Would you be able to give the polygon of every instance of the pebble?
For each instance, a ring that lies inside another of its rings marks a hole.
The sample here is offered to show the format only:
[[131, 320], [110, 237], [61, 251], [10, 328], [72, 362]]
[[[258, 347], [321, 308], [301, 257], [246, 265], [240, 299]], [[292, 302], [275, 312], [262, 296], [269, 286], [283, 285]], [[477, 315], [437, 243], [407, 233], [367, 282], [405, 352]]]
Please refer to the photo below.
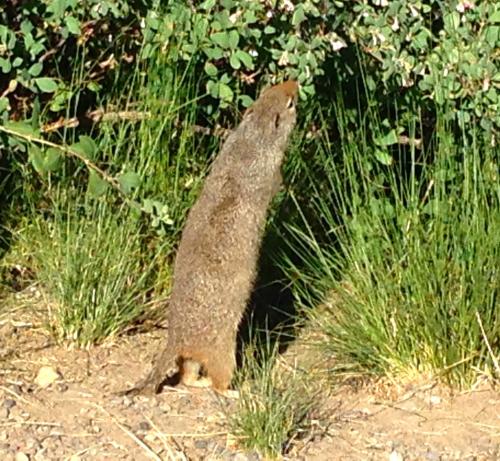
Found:
[[52, 384], [57, 380], [61, 378], [61, 374], [53, 368], [49, 366], [42, 366], [39, 370], [36, 377], [34, 381], [39, 387], [44, 388], [48, 387]]
[[17, 452], [15, 456], [15, 461], [29, 461], [29, 456], [22, 452]]
[[11, 384], [10, 386], [10, 390], [16, 394], [19, 395], [22, 393], [22, 389], [20, 385], [18, 384]]
[[25, 440], [25, 445], [27, 449], [31, 451], [31, 450], [35, 449], [37, 450], [41, 448], [41, 444], [40, 443], [37, 439], [33, 438], [29, 438]]
[[5, 399], [3, 402], [2, 406], [8, 410], [9, 410], [15, 406], [16, 406], [16, 401], [12, 399]]
[[440, 454], [438, 452], [431, 450], [430, 450], [425, 453], [425, 459], [429, 461], [439, 461], [442, 459]]
[[197, 440], [195, 440], [194, 443], [195, 448], [201, 450], [206, 450], [209, 445], [209, 441], [201, 439]]
[[259, 461], [260, 459], [259, 455], [256, 452], [252, 451], [253, 452], [243, 453], [237, 453], [232, 455], [230, 459], [233, 461]]
[[36, 461], [48, 461], [49, 459], [45, 454], [46, 449], [42, 449], [38, 451], [37, 451], [33, 457], [33, 460]]
[[143, 431], [147, 431], [151, 429], [151, 428], [150, 424], [146, 421], [141, 421], [138, 426], [138, 430]]
[[57, 388], [58, 391], [62, 393], [66, 392], [69, 388], [69, 386], [65, 383], [58, 383]]
[[9, 418], [10, 412], [8, 408], [2, 407], [0, 409], [0, 420], [5, 420]]

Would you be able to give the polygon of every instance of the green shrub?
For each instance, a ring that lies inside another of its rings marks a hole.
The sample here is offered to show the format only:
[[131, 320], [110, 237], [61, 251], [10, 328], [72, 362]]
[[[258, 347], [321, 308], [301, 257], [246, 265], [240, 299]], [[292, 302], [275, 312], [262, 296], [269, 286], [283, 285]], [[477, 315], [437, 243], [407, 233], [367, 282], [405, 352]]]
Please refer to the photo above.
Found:
[[[93, 99], [92, 95], [100, 91], [110, 69], [114, 68], [119, 57], [117, 51], [123, 52], [140, 44], [134, 37], [133, 30], [138, 21], [133, 19], [144, 10], [146, 2], [131, 3], [124, 0], [78, 2], [74, 0], [60, 0], [51, 2], [8, 2], [0, 13], [0, 75], [4, 83], [0, 87], [0, 114], [9, 112], [17, 118], [25, 118], [31, 115], [32, 108], [31, 103], [35, 100], [46, 103], [50, 111], [58, 113], [64, 111], [77, 94]], [[24, 105], [18, 103], [20, 95]]]

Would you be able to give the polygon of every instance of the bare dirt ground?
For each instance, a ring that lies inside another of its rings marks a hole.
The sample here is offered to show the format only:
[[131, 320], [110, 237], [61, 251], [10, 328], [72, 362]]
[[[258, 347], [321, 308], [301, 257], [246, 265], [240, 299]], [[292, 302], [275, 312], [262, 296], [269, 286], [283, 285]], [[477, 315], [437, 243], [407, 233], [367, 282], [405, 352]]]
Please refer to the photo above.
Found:
[[[42, 328], [18, 313], [0, 316], [0, 460], [155, 460], [260, 460], [258, 453], [241, 450], [237, 439], [229, 434], [225, 417], [235, 404], [205, 389], [167, 388], [156, 397], [119, 397], [112, 394], [131, 385], [148, 370], [151, 358], [160, 346], [164, 332], [160, 330], [118, 338], [115, 342], [84, 351], [55, 346]], [[322, 418], [315, 422], [316, 434], [296, 442], [285, 458], [300, 460], [428, 460], [500, 460], [500, 393], [489, 388], [454, 394], [429, 384], [404, 388], [376, 385], [356, 389], [348, 384], [335, 388], [323, 403]], [[290, 362], [301, 353], [300, 347], [291, 347], [284, 358]], [[58, 374], [51, 378], [50, 371]]]

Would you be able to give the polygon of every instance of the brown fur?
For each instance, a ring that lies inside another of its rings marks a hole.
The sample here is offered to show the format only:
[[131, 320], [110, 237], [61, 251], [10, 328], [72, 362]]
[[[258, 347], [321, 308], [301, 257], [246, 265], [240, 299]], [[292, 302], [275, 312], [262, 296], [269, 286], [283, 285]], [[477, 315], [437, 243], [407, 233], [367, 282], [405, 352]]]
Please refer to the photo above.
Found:
[[167, 314], [168, 336], [164, 350], [159, 354], [149, 375], [128, 393], [157, 392], [170, 371], [178, 369], [183, 383], [189, 384], [196, 380], [200, 369], [204, 371], [214, 388], [220, 391], [226, 390], [230, 385], [235, 365], [236, 333], [254, 282], [261, 239], [269, 203], [281, 184], [281, 167], [287, 142], [296, 120], [295, 107], [298, 87], [296, 82], [288, 81], [264, 91], [258, 99], [246, 112], [240, 125], [229, 136], [213, 164], [200, 196], [189, 213], [179, 246], [174, 269], [174, 283]]

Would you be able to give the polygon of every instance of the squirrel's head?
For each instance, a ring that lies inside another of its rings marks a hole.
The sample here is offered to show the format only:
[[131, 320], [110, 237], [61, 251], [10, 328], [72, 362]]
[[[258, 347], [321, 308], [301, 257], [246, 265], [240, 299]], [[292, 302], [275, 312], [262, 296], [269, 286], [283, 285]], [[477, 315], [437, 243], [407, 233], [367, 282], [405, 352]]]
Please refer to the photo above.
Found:
[[271, 87], [263, 91], [260, 96], [248, 110], [244, 113], [244, 121], [253, 126], [260, 134], [260, 142], [268, 144], [273, 144], [281, 150], [284, 150], [290, 134], [296, 122], [296, 106], [298, 90], [298, 82], [291, 80], [285, 82]]

